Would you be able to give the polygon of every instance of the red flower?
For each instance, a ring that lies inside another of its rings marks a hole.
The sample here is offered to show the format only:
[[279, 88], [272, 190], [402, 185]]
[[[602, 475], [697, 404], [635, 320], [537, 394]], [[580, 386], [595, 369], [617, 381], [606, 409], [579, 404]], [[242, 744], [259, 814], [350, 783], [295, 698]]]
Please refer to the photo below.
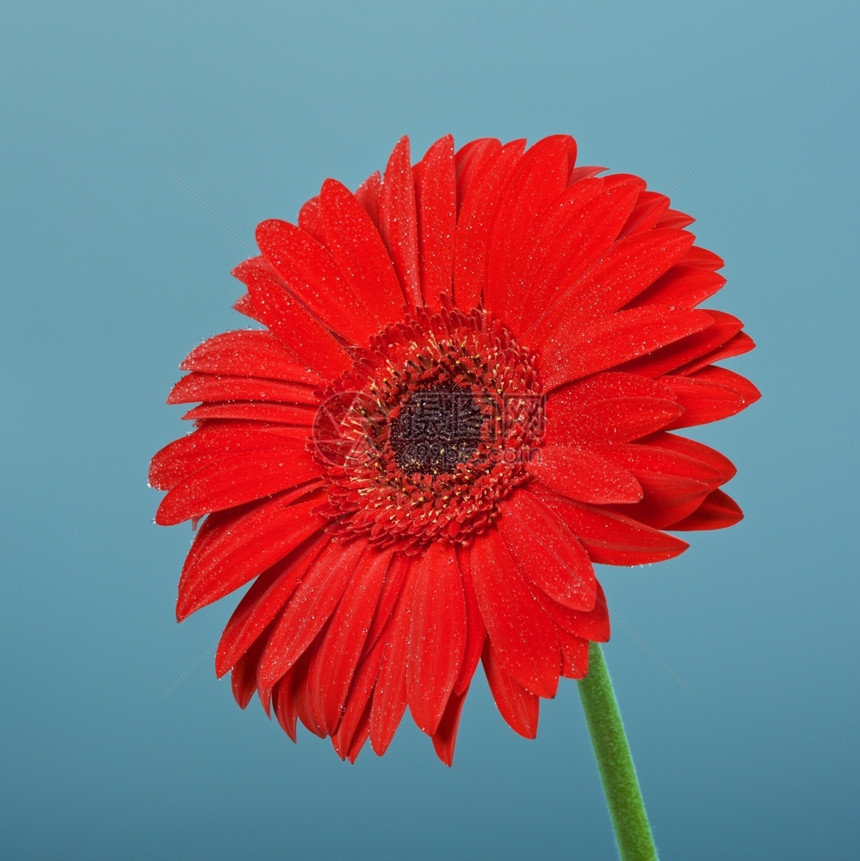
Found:
[[737, 318], [697, 307], [724, 284], [718, 256], [694, 245], [688, 218], [634, 175], [599, 176], [601, 168], [575, 167], [575, 140], [551, 136], [526, 149], [523, 141], [475, 140], [455, 152], [451, 136], [437, 141], [414, 167], [406, 137], [397, 144], [383, 175], [373, 174], [354, 194], [332, 179], [301, 209], [298, 226], [270, 219], [256, 229], [261, 254], [234, 270], [248, 290], [235, 307], [265, 328], [225, 332], [190, 353], [168, 403], [203, 402], [186, 414], [197, 430], [160, 451], [151, 462], [151, 485], [168, 491], [155, 518], [164, 525], [204, 517], [182, 572], [177, 611], [179, 620], [254, 580], [225, 629], [215, 661], [219, 677], [232, 669], [233, 694], [243, 708], [255, 692], [294, 740], [298, 720], [352, 761], [368, 738], [378, 755], [386, 751], [406, 707], [450, 765], [462, 703], [480, 660], [499, 711], [517, 733], [535, 736], [540, 697], [553, 697], [560, 677], [581, 678], [587, 673], [589, 642], [609, 639], [609, 614], [591, 563], [629, 565], [666, 559], [683, 552], [687, 543], [665, 532], [727, 527], [741, 518], [739, 507], [719, 489], [735, 472], [727, 458], [672, 431], [734, 415], [759, 396], [749, 381], [712, 363], [753, 348]]

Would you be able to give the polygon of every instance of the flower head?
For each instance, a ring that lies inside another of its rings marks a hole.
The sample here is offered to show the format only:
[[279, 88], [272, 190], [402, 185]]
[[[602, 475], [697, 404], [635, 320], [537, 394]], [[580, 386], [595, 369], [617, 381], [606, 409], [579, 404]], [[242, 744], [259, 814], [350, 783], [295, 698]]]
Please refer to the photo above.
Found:
[[435, 143], [413, 167], [406, 137], [397, 144], [383, 175], [375, 173], [354, 194], [332, 179], [301, 209], [297, 225], [270, 219], [256, 229], [260, 253], [233, 272], [248, 290], [235, 307], [263, 326], [220, 334], [191, 351], [168, 403], [200, 403], [186, 414], [197, 429], [158, 452], [151, 464], [150, 483], [167, 492], [155, 517], [160, 525], [203, 518], [181, 575], [177, 613], [180, 619], [252, 581], [220, 639], [216, 673], [232, 672], [233, 692], [243, 708], [255, 692], [294, 740], [298, 720], [352, 761], [369, 738], [376, 753], [385, 752], [406, 708], [450, 765], [462, 703], [480, 662], [500, 712], [517, 733], [535, 735], [540, 697], [553, 697], [560, 677], [581, 678], [587, 673], [589, 643], [609, 638], [609, 614], [592, 563], [628, 565], [673, 558], [688, 546], [669, 532], [728, 527], [742, 515], [721, 487], [735, 472], [726, 457], [673, 431], [736, 414], [759, 396], [749, 381], [713, 363], [753, 348], [737, 318], [698, 306], [723, 286], [719, 257], [694, 245], [688, 218], [638, 178], [575, 165], [575, 142], [568, 136], [549, 137], [526, 149], [523, 141], [476, 140], [455, 151], [450, 135]]

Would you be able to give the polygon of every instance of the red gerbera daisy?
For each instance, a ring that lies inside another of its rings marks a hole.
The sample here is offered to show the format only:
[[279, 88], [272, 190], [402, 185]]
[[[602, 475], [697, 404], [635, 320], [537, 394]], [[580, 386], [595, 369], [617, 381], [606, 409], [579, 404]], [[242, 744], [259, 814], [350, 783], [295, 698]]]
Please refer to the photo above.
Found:
[[373, 174], [354, 194], [332, 179], [301, 209], [297, 225], [270, 219], [256, 229], [260, 254], [234, 270], [248, 290], [235, 307], [265, 327], [228, 332], [206, 341], [189, 355], [167, 403], [203, 402], [185, 415], [197, 428], [154, 456], [151, 485], [168, 491], [155, 520], [164, 525], [204, 517], [179, 581], [179, 620], [253, 580], [221, 637], [215, 664], [219, 676], [231, 671], [235, 698], [244, 708], [255, 691], [293, 740], [298, 720], [352, 761], [368, 738], [378, 755], [386, 750], [406, 708], [450, 765], [461, 707], [480, 661], [501, 715], [519, 734], [535, 736], [540, 698], [554, 696], [560, 676], [580, 679], [587, 673], [589, 643], [609, 638], [609, 615], [592, 563], [628, 565], [667, 559], [685, 550], [687, 543], [665, 532], [725, 527], [741, 519], [740, 509], [720, 488], [735, 470], [719, 453], [672, 431], [735, 414], [759, 396], [749, 381], [712, 363], [753, 348], [738, 319], [698, 306], [723, 286], [719, 257], [693, 244], [689, 218], [631, 174], [600, 176], [601, 168], [575, 167], [575, 142], [570, 136], [551, 136], [531, 146], [482, 138], [456, 150], [448, 135], [412, 166], [406, 137], [397, 144], [383, 175]]

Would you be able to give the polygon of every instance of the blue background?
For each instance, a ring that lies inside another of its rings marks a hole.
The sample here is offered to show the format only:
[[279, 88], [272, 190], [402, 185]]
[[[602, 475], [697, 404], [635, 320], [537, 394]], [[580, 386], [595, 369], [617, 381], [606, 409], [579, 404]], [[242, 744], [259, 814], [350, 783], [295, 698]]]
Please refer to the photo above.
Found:
[[[617, 620], [607, 652], [663, 859], [856, 858], [860, 850], [857, 816], [857, 458], [858, 10], [854, 3], [573, 3], [282, 3], [10, 4], [0, 33], [3, 329], [2, 496], [2, 709], [0, 837], [7, 858], [256, 858], [612, 858], [613, 841], [574, 682], [543, 706], [538, 740], [515, 737], [496, 713], [484, 681], [475, 684], [465, 709], [454, 767], [446, 770], [408, 717], [384, 759], [365, 751], [354, 767], [340, 762], [327, 743], [304, 733], [294, 747], [254, 704], [243, 714], [212, 670], [212, 649], [235, 601], [230, 598], [177, 626], [173, 620], [176, 579], [192, 533], [151, 525], [158, 496], [145, 485], [152, 452], [187, 429], [163, 400], [188, 349], [209, 335], [244, 324], [229, 306], [242, 290], [228, 270], [249, 254], [255, 223], [267, 217], [291, 218], [328, 175], [354, 186], [385, 161], [398, 136], [409, 132], [417, 155], [438, 137], [576, 135], [582, 160], [641, 175], [696, 217], [699, 242], [725, 257], [728, 285], [711, 304], [741, 317], [760, 347], [730, 364], [760, 385], [764, 400], [743, 414], [697, 435], [733, 458], [740, 472], [729, 488], [745, 509], [746, 521], [729, 531], [693, 536], [692, 549], [672, 563], [600, 572]], [[689, 685], [690, 694], [625, 630], [625, 624]], [[165, 168], [175, 172], [237, 236], [213, 219]]]

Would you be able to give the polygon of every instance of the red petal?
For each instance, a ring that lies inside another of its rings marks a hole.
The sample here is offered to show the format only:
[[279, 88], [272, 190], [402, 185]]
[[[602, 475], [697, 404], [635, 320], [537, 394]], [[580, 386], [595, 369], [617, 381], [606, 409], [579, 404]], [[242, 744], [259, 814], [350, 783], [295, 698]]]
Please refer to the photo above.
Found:
[[344, 707], [353, 677], [363, 652], [368, 632], [377, 605], [384, 578], [391, 562], [392, 550], [379, 551], [369, 547], [346, 587], [331, 620], [328, 630], [310, 662], [308, 673], [308, 685], [315, 702], [314, 711], [329, 735], [336, 729]]
[[482, 658], [485, 672], [494, 701], [502, 717], [515, 732], [527, 738], [536, 738], [539, 713], [539, 698], [519, 684], [505, 669], [488, 640], [485, 646]]
[[[294, 666], [303, 665], [303, 680], [298, 690], [298, 715], [303, 724], [320, 737], [324, 738], [337, 728], [337, 723], [330, 727], [326, 720], [318, 689], [315, 685], [316, 680], [312, 674], [316, 673], [320, 663], [319, 652], [322, 645], [328, 638], [332, 631], [332, 621], [330, 617]], [[339, 714], [335, 720], [339, 720]]]
[[714, 271], [689, 265], [675, 265], [632, 301], [631, 305], [635, 307], [649, 304], [674, 305], [689, 308], [695, 307], [722, 288], [726, 280], [723, 276]]
[[711, 326], [714, 318], [703, 311], [655, 306], [650, 306], [618, 312], [579, 329], [574, 336], [560, 342], [543, 342], [538, 348], [552, 362], [546, 370], [544, 384], [547, 391], [573, 381], [656, 351], [668, 344]]
[[303, 204], [299, 212], [298, 224], [299, 228], [306, 232], [319, 242], [325, 245], [325, 226], [319, 194]]
[[320, 502], [319, 496], [284, 507], [284, 497], [279, 497], [253, 506], [247, 511], [240, 509], [234, 517], [211, 515], [199, 532], [184, 567], [180, 581], [176, 615], [180, 621], [193, 612], [215, 601], [243, 585], [282, 558], [324, 527], [327, 520], [311, 512]]
[[582, 181], [596, 176], [601, 173], [606, 171], [607, 168], [599, 166], [576, 166], [571, 172], [569, 180], [569, 185], [573, 185]]
[[750, 351], [755, 347], [754, 341], [744, 332], [739, 332], [724, 344], [679, 367], [678, 372], [685, 375], [693, 374], [705, 368], [714, 362], [740, 355]]
[[631, 186], [636, 188], [637, 192], [637, 202], [641, 194], [645, 193], [646, 187], [646, 183], [644, 179], [632, 174], [621, 173], [608, 175], [604, 178], [607, 188], [619, 186]]
[[686, 542], [618, 513], [588, 506], [554, 497], [544, 499], [552, 509], [564, 522], [585, 548], [594, 563], [620, 565], [635, 565], [665, 560], [677, 556], [689, 546]]
[[261, 429], [257, 426], [242, 426], [228, 425], [200, 429], [167, 445], [152, 458], [149, 474], [150, 485], [159, 489], [168, 490], [212, 462], [214, 458], [232, 457], [254, 451], [279, 447], [300, 448], [304, 445], [292, 432], [284, 433], [282, 429]]
[[295, 296], [330, 328], [355, 343], [366, 345], [368, 338], [380, 327], [371, 309], [342, 279], [338, 268], [330, 254], [309, 234], [297, 227], [284, 221], [272, 219], [259, 224], [256, 230], [256, 241], [263, 254], [275, 270], [287, 290]]
[[289, 404], [254, 402], [216, 402], [203, 404], [193, 408], [183, 415], [183, 419], [203, 421], [220, 420], [242, 420], [248, 422], [257, 422], [274, 423], [303, 429], [301, 437], [307, 439], [318, 409], [317, 404]]
[[484, 305], [510, 326], [516, 326], [522, 304], [522, 285], [516, 275], [519, 263], [531, 254], [531, 236], [540, 228], [539, 216], [564, 192], [576, 152], [576, 146], [571, 136], [557, 135], [536, 142], [522, 157], [506, 186], [497, 210], [489, 240]]
[[179, 380], [173, 388], [167, 400], [168, 404], [192, 403], [196, 401], [224, 401], [239, 400], [275, 402], [316, 405], [318, 401], [313, 389], [303, 384], [251, 377], [212, 375], [208, 374], [190, 373]]
[[503, 666], [520, 684], [539, 696], [552, 697], [556, 692], [560, 667], [560, 653], [555, 627], [547, 615], [536, 603], [514, 560], [497, 531], [493, 529], [474, 540], [469, 557], [471, 579], [474, 585], [479, 608], [493, 648]]
[[368, 706], [362, 715], [361, 721], [354, 735], [348, 748], [345, 752], [345, 756], [353, 765], [365, 742], [369, 739], [370, 729], [370, 708]]
[[693, 243], [693, 236], [683, 231], [667, 230], [652, 230], [644, 234], [638, 234], [618, 241], [606, 255], [591, 270], [580, 286], [571, 292], [559, 308], [566, 307], [583, 324], [601, 316], [618, 310], [643, 291], [681, 259]]
[[513, 172], [524, 148], [524, 141], [515, 141], [506, 145], [483, 164], [471, 183], [461, 205], [458, 219], [455, 246], [454, 279], [454, 293], [457, 306], [464, 310], [470, 310], [478, 305], [485, 285], [489, 239], [496, 211], [500, 203], [502, 190]]
[[571, 634], [561, 629], [559, 635], [563, 660], [562, 671], [562, 677], [580, 679], [585, 677], [588, 671], [589, 641]]
[[408, 303], [414, 306], [423, 304], [419, 275], [418, 254], [418, 240], [415, 193], [408, 137], [403, 136], [394, 148], [384, 174], [380, 212], [380, 232], [387, 248]]
[[[240, 313], [259, 323], [265, 325], [259, 314], [254, 306], [253, 301], [249, 293], [243, 295], [234, 303], [233, 308]], [[295, 359], [295, 355], [283, 344], [284, 349]]]
[[451, 299], [453, 286], [454, 242], [457, 206], [453, 138], [449, 135], [434, 143], [414, 169], [415, 191], [418, 215], [418, 233], [421, 287], [425, 303], [435, 311], [440, 308], [442, 298]]
[[659, 193], [651, 191], [642, 191], [638, 197], [636, 203], [620, 233], [621, 238], [644, 233], [651, 230], [657, 224], [669, 208], [669, 198]]
[[350, 359], [336, 335], [315, 318], [285, 289], [265, 258], [254, 258], [241, 264], [233, 270], [233, 275], [247, 286], [252, 299], [256, 315], [278, 339], [282, 341], [301, 362], [326, 378], [334, 378], [351, 366]]
[[161, 502], [156, 515], [158, 525], [175, 525], [185, 520], [247, 503], [300, 485], [320, 475], [320, 469], [307, 452], [303, 442], [284, 437], [265, 449], [245, 452], [234, 457], [223, 457], [174, 486]]
[[382, 177], [379, 171], [376, 171], [355, 190], [355, 197], [360, 203], [371, 218], [375, 226], [379, 229], [380, 221], [380, 211], [382, 196]]
[[528, 294], [528, 301], [519, 303], [519, 328], [524, 331], [532, 326], [565, 287], [565, 279], [571, 277], [571, 271], [597, 259], [610, 245], [614, 237], [611, 233], [612, 228], [601, 221], [602, 230], [592, 230], [592, 208], [587, 205], [601, 194], [604, 185], [602, 180], [588, 179], [571, 186], [542, 213], [535, 227], [535, 232], [529, 243], [528, 253], [519, 256], [519, 264], [509, 277], [520, 282], [520, 289]]
[[263, 632], [286, 604], [291, 594], [327, 543], [329, 537], [323, 537], [318, 541], [304, 548], [260, 575], [242, 599], [230, 619], [221, 637], [216, 655], [216, 673], [219, 677], [224, 675], [261, 636]]
[[369, 736], [371, 708], [372, 704], [371, 698], [383, 656], [384, 642], [380, 640], [365, 653], [353, 677], [341, 720], [332, 738], [332, 742], [339, 755], [348, 757], [353, 760]]
[[405, 556], [401, 554], [395, 554], [384, 581], [375, 614], [367, 638], [367, 649], [373, 647], [382, 634], [387, 630], [391, 616], [400, 599], [401, 594], [408, 578], [410, 568], [415, 562], [414, 558]]
[[690, 376], [693, 379], [727, 387], [736, 391], [745, 399], [745, 406], [755, 402], [762, 396], [759, 390], [747, 379], [728, 369], [720, 367], [708, 367], [694, 373]]
[[256, 691], [256, 674], [257, 664], [266, 640], [262, 638], [236, 663], [231, 675], [231, 687], [235, 700], [241, 709], [245, 709]]
[[[598, 448], [601, 454], [623, 466], [637, 477], [655, 476], [665, 478], [676, 477], [715, 487], [731, 478], [735, 470], [727, 460], [720, 469], [712, 464], [675, 447], [668, 441], [673, 438], [668, 434], [659, 434], [651, 438], [647, 444], [609, 444]], [[668, 445], [659, 445], [660, 441], [668, 442]]]
[[[723, 345], [739, 332], [743, 324], [737, 318], [719, 311], [680, 311], [680, 313], [708, 315], [711, 319], [711, 324], [658, 350], [651, 355], [644, 356], [627, 363], [623, 370], [651, 377], [658, 377], [664, 374], [672, 373], [686, 364], [703, 357]], [[633, 310], [645, 311], [645, 307]]]
[[[706, 375], [708, 370], [720, 371], [725, 369], [706, 369], [701, 374], [693, 377], [677, 376], [662, 376], [659, 381], [672, 389], [678, 401], [684, 407], [685, 413], [672, 423], [669, 428], [689, 427], [719, 420], [737, 414], [758, 398], [758, 392], [754, 389], [755, 397], [748, 390], [743, 392], [734, 387], [717, 382]], [[737, 375], [731, 375], [744, 383], [748, 382]]]
[[370, 737], [373, 750], [381, 757], [387, 749], [401, 720], [407, 704], [407, 693], [406, 672], [409, 644], [410, 615], [413, 588], [409, 580], [414, 579], [415, 569], [413, 564], [408, 573], [408, 579], [397, 606], [394, 611], [387, 629], [382, 661], [374, 692], [370, 723]]
[[525, 578], [558, 603], [576, 610], [589, 610], [594, 606], [596, 581], [591, 563], [585, 551], [572, 533], [535, 495], [524, 489], [516, 492], [501, 503], [498, 527], [502, 538], [516, 560]]
[[292, 673], [288, 673], [274, 688], [272, 694], [272, 706], [278, 723], [291, 740], [295, 743], [297, 739], [296, 724], [297, 716], [292, 688]]
[[[308, 686], [308, 667], [313, 655], [314, 647], [310, 646], [297, 660], [289, 674], [291, 678], [290, 683], [295, 710], [298, 718], [308, 731], [323, 739], [326, 735], [326, 731], [317, 721], [312, 706], [313, 699]], [[267, 696], [271, 696], [271, 691], [263, 687], [260, 691], [260, 696], [265, 706]], [[324, 636], [328, 629], [325, 625], [320, 636]], [[259, 687], [259, 672], [258, 674], [258, 689]]]
[[436, 543], [429, 546], [417, 568], [412, 607], [406, 682], [409, 706], [416, 724], [427, 734], [433, 735], [436, 731], [462, 666], [467, 636], [466, 608], [461, 577], [453, 546]]
[[540, 604], [556, 624], [560, 630], [584, 639], [601, 642], [608, 641], [610, 634], [610, 624], [608, 607], [603, 590], [599, 583], [595, 581], [594, 607], [585, 612], [573, 610], [553, 601], [542, 593], [535, 591], [535, 596]]
[[261, 330], [237, 330], [220, 334], [205, 341], [191, 352], [179, 366], [183, 370], [219, 375], [259, 377], [275, 379], [318, 387], [326, 382], [317, 374], [296, 364], [291, 354], [282, 343], [269, 332]]
[[326, 244], [346, 280], [352, 288], [377, 313], [377, 318], [387, 323], [394, 322], [403, 316], [404, 296], [386, 248], [370, 217], [355, 197], [339, 182], [330, 178], [323, 183], [320, 200], [326, 232]]
[[452, 764], [457, 732], [463, 705], [465, 701], [466, 691], [461, 694], [452, 694], [438, 727], [432, 738], [435, 751], [441, 760], [450, 767]]
[[472, 141], [466, 144], [455, 153], [455, 161], [458, 205], [461, 204], [476, 176], [480, 174], [485, 165], [501, 150], [502, 144], [498, 139], [490, 138], [485, 138]]
[[596, 453], [586, 449], [563, 446], [544, 446], [536, 451], [528, 464], [528, 471], [545, 485], [565, 496], [585, 503], [602, 504], [635, 502], [642, 498], [642, 490], [634, 476], [625, 469]]
[[463, 581], [466, 606], [467, 638], [460, 674], [455, 684], [453, 693], [458, 696], [464, 694], [471, 682], [480, 659], [486, 635], [486, 631], [481, 616], [470, 574], [471, 567], [469, 561], [463, 557], [469, 554], [469, 545], [458, 545], [458, 559], [460, 571]]
[[642, 441], [643, 443], [680, 454], [707, 465], [712, 472], [717, 477], [716, 481], [721, 484], [731, 479], [736, 473], [736, 469], [729, 459], [715, 450], [701, 443], [670, 433], [660, 433]]
[[693, 223], [695, 219], [684, 213], [676, 210], [668, 209], [659, 220], [656, 226], [669, 228], [682, 229]]
[[[562, 228], [544, 253], [541, 267], [529, 282], [535, 284], [536, 296], [551, 296], [553, 301], [534, 303], [523, 318], [524, 342], [538, 344], [566, 335], [579, 322], [577, 315], [582, 304], [581, 295], [592, 290], [591, 270], [610, 249], [636, 200], [639, 190], [638, 183], [610, 184], [611, 176], [592, 182], [586, 194], [580, 186], [573, 186], [561, 200], [568, 198], [571, 205]], [[601, 189], [600, 195], [593, 194], [595, 184]]]
[[550, 399], [551, 403], [574, 404], [576, 409], [588, 410], [592, 404], [606, 399], [625, 398], [639, 398], [672, 399], [672, 392], [658, 382], [636, 374], [610, 371], [601, 373], [590, 378], [571, 385], [560, 392], [553, 393]]
[[366, 543], [360, 540], [347, 543], [333, 538], [314, 561], [291, 597], [283, 613], [276, 622], [259, 665], [258, 686], [261, 690], [270, 690], [305, 651], [328, 620], [335, 608], [366, 547]]
[[682, 414], [682, 408], [675, 403], [672, 391], [659, 383], [637, 375], [611, 372], [599, 374], [550, 394], [546, 404], [546, 417], [545, 444], [576, 446], [613, 441], [629, 441], [658, 431]]
[[682, 531], [726, 528], [735, 524], [743, 519], [743, 513], [735, 501], [721, 490], [714, 490], [705, 499], [699, 508], [686, 518], [672, 525], [671, 529]]
[[706, 496], [713, 488], [713, 484], [667, 472], [648, 472], [644, 469], [635, 471], [645, 493], [643, 501], [625, 506], [619, 511], [657, 529], [667, 529], [688, 516], [699, 507]]
[[723, 259], [713, 252], [697, 246], [693, 246], [689, 251], [682, 262], [685, 265], [698, 267], [709, 270], [715, 271], [723, 267], [724, 263]]

